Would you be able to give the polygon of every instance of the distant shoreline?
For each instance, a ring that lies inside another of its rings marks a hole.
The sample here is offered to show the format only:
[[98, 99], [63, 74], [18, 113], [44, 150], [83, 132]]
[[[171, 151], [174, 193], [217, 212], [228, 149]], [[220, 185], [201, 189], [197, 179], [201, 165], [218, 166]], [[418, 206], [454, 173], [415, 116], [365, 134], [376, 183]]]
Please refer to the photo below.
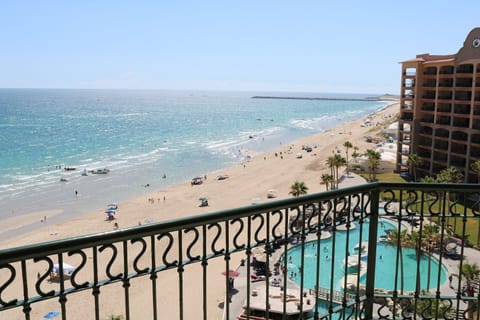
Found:
[[391, 95], [387, 95], [385, 96], [376, 97], [354, 98], [337, 98], [333, 97], [329, 98], [325, 97], [305, 97], [283, 96], [253, 96], [250, 98], [255, 99], [274, 99], [297, 100], [312, 100], [335, 101], [378, 101], [393, 100], [397, 100], [396, 96]]

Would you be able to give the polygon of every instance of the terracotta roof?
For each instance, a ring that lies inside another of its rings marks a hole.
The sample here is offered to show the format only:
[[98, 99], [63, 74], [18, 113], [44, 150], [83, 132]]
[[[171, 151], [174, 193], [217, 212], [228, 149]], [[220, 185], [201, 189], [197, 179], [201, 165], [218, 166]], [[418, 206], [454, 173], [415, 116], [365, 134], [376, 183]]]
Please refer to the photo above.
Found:
[[416, 62], [422, 62], [426, 64], [430, 63], [434, 63], [447, 62], [455, 61], [456, 55], [457, 54], [443, 55], [436, 55], [424, 54], [420, 54], [416, 56], [416, 58], [404, 61], [401, 63]]

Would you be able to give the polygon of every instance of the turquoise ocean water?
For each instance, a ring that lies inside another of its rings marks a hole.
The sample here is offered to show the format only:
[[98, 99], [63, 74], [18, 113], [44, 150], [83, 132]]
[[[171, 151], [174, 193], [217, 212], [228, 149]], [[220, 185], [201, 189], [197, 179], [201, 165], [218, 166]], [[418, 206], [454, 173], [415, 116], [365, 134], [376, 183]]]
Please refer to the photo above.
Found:
[[[265, 151], [298, 138], [324, 131], [336, 125], [375, 112], [387, 104], [382, 102], [360, 101], [288, 100], [252, 99], [254, 95], [273, 95], [270, 93], [247, 93], [166, 91], [15, 89], [0, 89], [0, 218], [37, 211], [59, 208], [64, 210], [64, 218], [79, 212], [100, 208], [113, 201], [119, 202], [176, 183], [243, 161], [240, 150]], [[81, 171], [105, 168], [112, 170], [108, 175], [81, 175]], [[67, 172], [57, 166], [74, 166], [77, 170]], [[317, 94], [296, 94], [300, 96], [329, 96]], [[295, 94], [275, 93], [274, 95], [290, 96]], [[74, 196], [75, 189], [79, 192], [79, 197]], [[344, 97], [358, 97], [345, 95], [333, 95]], [[69, 181], [60, 182], [61, 177]], [[150, 185], [148, 190], [143, 186]]]

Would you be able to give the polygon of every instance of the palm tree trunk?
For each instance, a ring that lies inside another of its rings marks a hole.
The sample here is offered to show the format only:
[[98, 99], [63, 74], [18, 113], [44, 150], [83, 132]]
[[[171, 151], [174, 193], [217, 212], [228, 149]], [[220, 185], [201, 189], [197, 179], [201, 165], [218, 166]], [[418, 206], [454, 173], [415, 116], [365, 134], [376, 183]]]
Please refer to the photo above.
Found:
[[399, 253], [400, 263], [400, 277], [401, 275], [400, 284], [400, 294], [403, 295], [404, 289], [404, 270], [403, 255], [403, 251], [401, 246], [399, 246], [400, 254]]
[[335, 167], [336, 171], [336, 186], [338, 190], [339, 184], [339, 169], [338, 165]]
[[431, 250], [429, 246], [428, 251], [428, 268], [427, 285], [427, 291], [428, 293], [430, 288], [431, 268]]

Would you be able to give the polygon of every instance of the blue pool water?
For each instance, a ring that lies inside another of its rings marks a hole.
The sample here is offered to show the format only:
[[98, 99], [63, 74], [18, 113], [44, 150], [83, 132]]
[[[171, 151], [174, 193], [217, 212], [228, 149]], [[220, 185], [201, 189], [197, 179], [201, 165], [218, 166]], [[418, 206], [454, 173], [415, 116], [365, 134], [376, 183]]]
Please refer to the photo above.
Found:
[[[333, 290], [342, 290], [346, 270], [344, 261], [349, 252], [352, 259], [358, 259], [358, 252], [355, 248], [358, 244], [368, 240], [369, 222], [364, 222], [363, 227], [363, 233], [361, 239], [359, 224], [355, 224], [356, 228], [350, 231], [348, 249], [346, 251], [347, 231], [337, 231], [335, 235], [335, 253], [332, 249], [333, 238], [320, 240], [320, 263], [319, 270], [321, 287], [330, 288], [331, 280], [330, 274], [333, 266], [334, 270], [333, 277]], [[396, 285], [399, 291], [401, 287], [400, 262], [398, 264], [398, 273], [396, 281], [397, 259], [397, 247], [389, 245], [384, 242], [378, 242], [377, 246], [375, 278], [375, 287], [387, 290], [394, 290]], [[448, 272], [443, 265], [439, 265], [438, 260], [423, 253], [420, 259], [420, 290], [426, 290], [428, 282], [428, 266], [430, 262], [430, 280], [429, 289], [436, 288], [438, 283], [438, 276], [440, 272], [440, 286], [447, 280]], [[313, 289], [316, 283], [317, 253], [317, 241], [305, 243], [304, 268], [304, 287]], [[414, 291], [416, 286], [417, 262], [415, 250], [410, 248], [403, 248], [404, 282], [404, 291]], [[301, 275], [299, 268], [301, 261], [301, 245], [289, 250], [287, 254], [288, 264], [288, 276], [300, 285]], [[378, 237], [386, 235], [385, 230], [396, 228], [393, 224], [384, 220], [379, 225]], [[366, 273], [366, 268], [360, 272], [360, 283], [365, 285]], [[362, 255], [361, 260], [366, 263], [367, 255]], [[358, 272], [354, 270], [350, 272]]]

